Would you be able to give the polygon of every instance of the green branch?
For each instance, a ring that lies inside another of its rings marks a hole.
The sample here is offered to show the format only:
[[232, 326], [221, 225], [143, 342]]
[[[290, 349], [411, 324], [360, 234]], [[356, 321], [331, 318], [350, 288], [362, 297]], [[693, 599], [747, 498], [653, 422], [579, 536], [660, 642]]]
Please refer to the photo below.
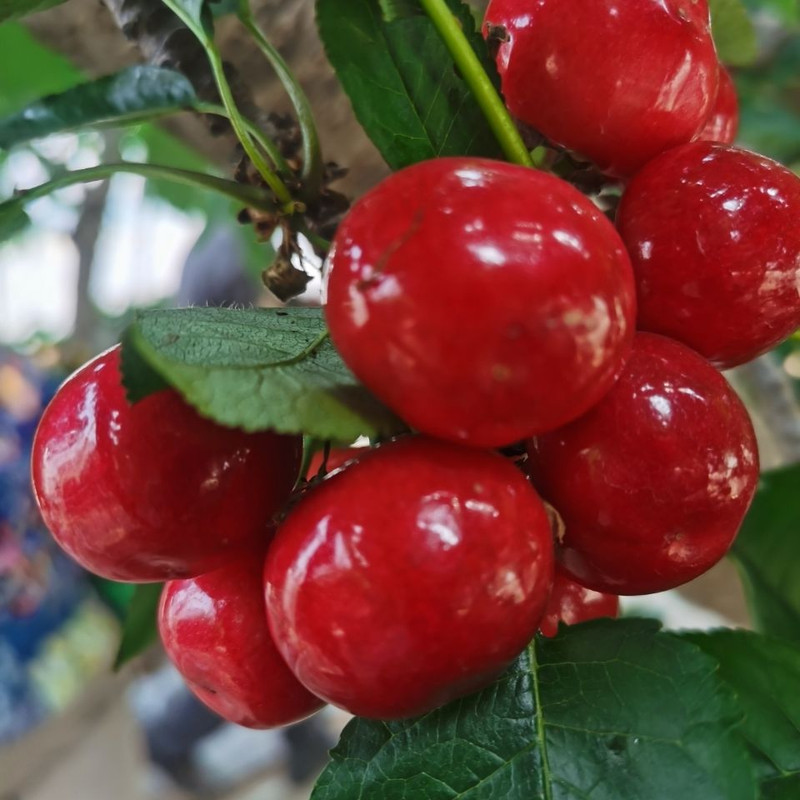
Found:
[[509, 161], [523, 166], [534, 167], [533, 162], [512, 118], [466, 37], [459, 23], [450, 10], [444, 0], [419, 0], [443, 40], [461, 73], [468, 85]]
[[246, 205], [268, 211], [278, 212], [276, 204], [263, 190], [206, 174], [159, 165], [129, 162], [116, 162], [66, 173], [48, 182], [32, 188], [18, 191], [14, 197], [0, 204], [0, 214], [7, 213], [13, 208], [74, 184], [91, 182], [107, 178], [119, 172], [136, 174], [146, 178], [168, 180], [186, 185], [196, 186], [225, 195]]
[[270, 166], [254, 143], [236, 104], [224, 70], [222, 57], [211, 35], [204, 25], [202, 7], [195, 4], [188, 4], [181, 0], [163, 0], [164, 4], [173, 11], [198, 39], [205, 51], [222, 101], [233, 129], [245, 152], [260, 175], [282, 205], [284, 213], [294, 213], [296, 206], [287, 187]]
[[[258, 145], [260, 145], [272, 162], [277, 171], [287, 177], [291, 177], [291, 170], [274, 142], [253, 122], [245, 117], [242, 117], [242, 122], [245, 128]], [[190, 107], [199, 113], [214, 115], [229, 119], [228, 110], [223, 106], [216, 104], [199, 102]]]
[[224, 74], [224, 68], [221, 55], [214, 45], [206, 50], [222, 101], [228, 113], [228, 117], [236, 135], [247, 155], [256, 169], [280, 202], [286, 207], [293, 203], [290, 192], [264, 159], [262, 155], [255, 146], [242, 117], [236, 106], [230, 87]]
[[302, 133], [303, 147], [303, 168], [302, 173], [304, 196], [308, 199], [316, 196], [321, 186], [323, 174], [323, 164], [318, 133], [310, 104], [304, 91], [295, 78], [282, 56], [268, 40], [255, 21], [248, 0], [241, 0], [238, 15], [240, 20], [251, 34], [279, 78], [294, 107]]

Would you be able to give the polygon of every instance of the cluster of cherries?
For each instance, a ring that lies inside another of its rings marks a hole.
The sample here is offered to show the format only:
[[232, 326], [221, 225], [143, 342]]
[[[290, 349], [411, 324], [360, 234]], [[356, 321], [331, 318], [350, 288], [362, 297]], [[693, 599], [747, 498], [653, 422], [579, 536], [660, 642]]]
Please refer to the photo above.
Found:
[[561, 0], [492, 0], [484, 29], [496, 46], [505, 99], [515, 116], [576, 156], [589, 160], [624, 187], [615, 225], [575, 187], [548, 173], [479, 158], [444, 158], [418, 164], [389, 177], [357, 203], [339, 228], [327, 262], [325, 312], [332, 339], [349, 367], [416, 432], [373, 447], [336, 454], [344, 465], [301, 484], [284, 515], [300, 464], [300, 438], [222, 428], [198, 415], [169, 389], [129, 406], [120, 383], [118, 349], [98, 357], [66, 382], [44, 415], [35, 443], [33, 477], [44, 518], [63, 547], [90, 570], [121, 581], [165, 581], [158, 623], [167, 652], [199, 697], [230, 720], [255, 727], [288, 723], [329, 702], [360, 715], [391, 720], [421, 713], [492, 682], [538, 631], [552, 636], [560, 623], [616, 613], [618, 595], [657, 592], [677, 586], [707, 571], [731, 547], [759, 478], [753, 427], [741, 402], [718, 370], [748, 361], [786, 338], [800, 322], [800, 179], [779, 164], [730, 145], [737, 123], [735, 91], [713, 48], [706, 0], [592, 0], [577, 13]]

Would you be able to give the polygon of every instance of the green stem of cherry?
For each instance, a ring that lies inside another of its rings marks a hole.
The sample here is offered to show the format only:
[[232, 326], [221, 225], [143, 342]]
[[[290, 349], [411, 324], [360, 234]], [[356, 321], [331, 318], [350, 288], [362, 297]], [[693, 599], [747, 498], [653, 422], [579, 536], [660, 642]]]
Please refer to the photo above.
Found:
[[471, 46], [461, 27], [444, 0], [419, 0], [441, 36], [485, 116], [508, 160], [519, 165], [530, 167], [534, 166], [530, 154], [502, 100]]
[[250, 33], [276, 73], [290, 99], [295, 110], [302, 133], [303, 151], [303, 166], [302, 170], [303, 196], [307, 199], [317, 195], [321, 186], [323, 175], [323, 163], [319, 138], [312, 110], [306, 94], [295, 78], [282, 56], [268, 40], [254, 19], [248, 0], [241, 0], [238, 13], [239, 18]]
[[243, 117], [237, 106], [225, 73], [222, 57], [214, 41], [210, 27], [204, 23], [202, 14], [196, 15], [192, 14], [192, 7], [180, 0], [163, 0], [164, 4], [174, 12], [196, 37], [205, 50], [220, 96], [234, 131], [246, 154], [281, 206], [284, 213], [291, 214], [298, 210], [297, 205], [285, 184], [273, 170], [255, 144], [248, 130]]
[[210, 63], [220, 95], [235, 133], [243, 148], [253, 165], [282, 205], [286, 206], [288, 211], [293, 202], [290, 192], [266, 161], [261, 153], [256, 147], [245, 125], [242, 117], [236, 106], [230, 87], [224, 73], [223, 61], [219, 52], [214, 44], [206, 47]]
[[[254, 141], [263, 149], [277, 171], [285, 177], [291, 177], [291, 170], [275, 143], [253, 122], [245, 117], [242, 117], [242, 123]], [[230, 121], [228, 110], [223, 106], [215, 104], [198, 102], [191, 107], [199, 113], [220, 116]]]
[[125, 172], [139, 175], [146, 178], [168, 180], [186, 185], [197, 186], [220, 193], [247, 205], [267, 211], [278, 212], [278, 207], [264, 190], [205, 174], [160, 165], [129, 162], [117, 162], [69, 172], [41, 185], [18, 192], [16, 196], [0, 205], [0, 214], [13, 205], [26, 203], [71, 185], [96, 181], [107, 178], [118, 172]]

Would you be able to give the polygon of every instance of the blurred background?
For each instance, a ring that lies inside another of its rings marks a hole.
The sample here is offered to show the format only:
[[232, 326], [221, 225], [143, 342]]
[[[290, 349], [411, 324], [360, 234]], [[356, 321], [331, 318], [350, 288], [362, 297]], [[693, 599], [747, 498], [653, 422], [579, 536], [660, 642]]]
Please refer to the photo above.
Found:
[[[28, 205], [29, 224], [0, 234], [0, 800], [187, 798], [211, 797], [260, 800], [305, 798], [346, 718], [333, 709], [284, 732], [254, 732], [224, 724], [192, 699], [155, 644], [141, 657], [116, 674], [111, 670], [133, 589], [90, 578], [58, 553], [36, 516], [28, 484], [28, 455], [38, 416], [63, 377], [94, 354], [115, 343], [136, 309], [173, 305], [280, 304], [263, 286], [260, 273], [271, 264], [279, 240], [259, 242], [252, 227], [237, 223], [237, 206], [195, 190], [153, 183], [129, 174], [108, 181], [66, 189]], [[137, 50], [122, 37], [112, 15], [93, 0], [75, 0], [0, 28], [0, 116], [16, 110], [33, 100], [138, 60]], [[800, 172], [800, 11], [796, 0], [747, 0], [756, 36], [729, 56], [741, 103], [740, 143], [779, 160]], [[0, 200], [70, 170], [124, 158], [229, 174], [238, 156], [229, 138], [210, 135], [203, 122], [186, 116], [163, 127], [149, 124], [126, 130], [59, 136], [0, 153]], [[355, 197], [386, 171], [359, 130], [324, 61], [313, 27], [312, 2], [265, 1], [255, 5], [262, 23], [295, 66], [317, 110], [326, 155], [350, 170], [339, 188]], [[800, 374], [800, 341], [790, 343], [729, 375], [754, 414], [765, 468], [800, 459], [800, 423], [797, 408]], [[724, 564], [681, 591], [625, 602], [625, 612], [650, 614], [675, 627], [708, 627], [720, 624], [748, 624], [734, 567]], [[238, 72], [252, 82], [255, 102], [268, 111], [286, 111], [277, 86], [225, 16], [217, 21], [223, 52], [234, 53]], [[314, 279], [300, 302], [315, 302], [320, 282]], [[317, 264], [309, 249], [305, 266], [314, 274]]]

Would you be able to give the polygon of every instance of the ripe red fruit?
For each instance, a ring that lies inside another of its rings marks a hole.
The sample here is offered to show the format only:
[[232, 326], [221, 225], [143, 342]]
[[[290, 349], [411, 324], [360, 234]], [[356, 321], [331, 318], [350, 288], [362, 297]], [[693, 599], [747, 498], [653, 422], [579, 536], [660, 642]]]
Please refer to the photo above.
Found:
[[497, 454], [424, 438], [405, 438], [378, 448], [308, 493], [280, 527], [268, 553], [265, 572], [267, 607], [274, 641], [296, 676], [310, 691], [355, 714], [384, 720], [417, 715], [481, 687], [495, 678], [535, 635], [552, 584], [552, 540], [547, 514], [535, 491], [515, 466]]
[[337, 349], [359, 378], [410, 425], [424, 433], [477, 446], [500, 446], [563, 424], [592, 406], [611, 386], [631, 345], [635, 301], [628, 258], [614, 229], [590, 201], [565, 182], [541, 172], [483, 159], [448, 158], [420, 163], [390, 176], [355, 205], [337, 232], [328, 262], [326, 317]]
[[697, 354], [676, 342], [651, 334], [638, 334], [629, 360], [617, 384], [590, 413], [562, 429], [536, 439], [530, 446], [531, 470], [536, 485], [560, 513], [566, 526], [558, 556], [568, 573], [586, 587], [616, 594], [644, 594], [670, 589], [697, 577], [722, 558], [732, 543], [750, 503], [758, 481], [758, 452], [752, 425], [744, 406], [721, 374]]
[[514, 115], [552, 141], [582, 155], [606, 171], [623, 176], [630, 174], [665, 149], [691, 140], [708, 118], [717, 92], [718, 62], [710, 31], [707, 0], [629, 0], [613, 3], [597, 0], [582, 3], [579, 9], [565, 0], [491, 0], [486, 13], [484, 30], [487, 35], [501, 38], [497, 59], [506, 104]]
[[685, 343], [724, 369], [750, 360], [785, 339], [800, 323], [800, 179], [780, 164], [750, 152], [725, 145], [698, 141], [669, 151], [650, 163], [630, 182], [622, 198], [617, 223], [634, 265], [638, 291], [640, 328], [669, 336]]
[[553, 588], [543, 617], [538, 630], [546, 637], [553, 637], [558, 633], [559, 622], [572, 625], [594, 619], [607, 617], [616, 618], [619, 612], [619, 596], [600, 592], [587, 588], [571, 579], [561, 566], [556, 566]]
[[32, 456], [33, 485], [43, 519], [60, 545], [86, 569], [113, 580], [143, 582], [196, 575], [215, 569], [247, 547], [264, 545], [271, 517], [287, 499], [300, 466], [301, 438], [225, 428], [201, 417], [172, 390], [159, 391], [131, 407], [126, 399], [119, 372], [118, 346], [83, 366], [62, 385], [43, 415], [34, 440]]
[[193, 579], [169, 581], [164, 585], [158, 615], [159, 632], [167, 654], [196, 696], [218, 714], [231, 722], [253, 728], [270, 728], [295, 722], [318, 710], [324, 703], [301, 686], [278, 653], [269, 632], [264, 603], [261, 559], [247, 558], [235, 561], [220, 569]]
[[738, 132], [739, 122], [739, 110], [738, 99], [735, 85], [729, 72], [724, 67], [720, 66], [718, 94], [710, 116], [699, 134], [695, 135], [695, 140], [702, 141], [713, 141], [728, 144], [733, 143]]

